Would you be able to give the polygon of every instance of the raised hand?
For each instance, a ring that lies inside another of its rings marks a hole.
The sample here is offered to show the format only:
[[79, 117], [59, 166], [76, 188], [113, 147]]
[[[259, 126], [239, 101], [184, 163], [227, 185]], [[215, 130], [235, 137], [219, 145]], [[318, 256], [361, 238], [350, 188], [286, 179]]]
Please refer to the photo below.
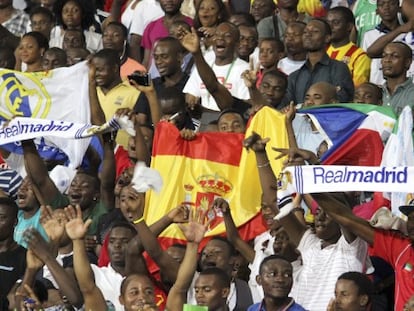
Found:
[[213, 203], [212, 206], [212, 208], [222, 210], [220, 211], [224, 214], [230, 213], [230, 208], [228, 202], [222, 198], [216, 198]]
[[254, 68], [254, 63], [252, 59], [250, 59], [250, 63], [249, 61], [250, 66], [249, 70], [245, 70], [242, 74], [241, 76], [247, 88], [256, 88], [257, 76], [258, 68]]
[[284, 157], [287, 156], [287, 160], [284, 163], [285, 167], [286, 166], [302, 165], [307, 161], [312, 164], [317, 164], [319, 161], [316, 155], [312, 152], [308, 150], [293, 148], [278, 148], [272, 147], [273, 150], [279, 152], [280, 154], [274, 159], [279, 159]]
[[149, 79], [149, 85], [147, 86], [141, 85], [137, 83], [137, 82], [133, 80], [129, 80], [130, 85], [134, 87], [141, 92], [143, 92], [145, 94], [152, 93], [150, 92], [155, 92], [155, 90], [151, 79]]
[[82, 218], [82, 213], [79, 205], [76, 205], [76, 208], [69, 206], [65, 208], [65, 213], [68, 220], [69, 221], [65, 224], [65, 228], [68, 236], [73, 240], [77, 240], [84, 239], [87, 233], [89, 225], [91, 224], [92, 220], [88, 219], [85, 223]]
[[127, 207], [128, 217], [132, 219], [137, 219], [143, 216], [144, 210], [144, 201], [145, 199], [143, 194], [137, 192], [130, 184], [127, 189]]
[[201, 27], [197, 29], [199, 30], [198, 31], [204, 34], [202, 35], [207, 38], [213, 37], [215, 35], [216, 29], [215, 27]]
[[199, 243], [203, 239], [209, 225], [213, 219], [211, 219], [206, 222], [206, 217], [208, 210], [203, 211], [198, 209], [194, 217], [192, 210], [189, 215], [189, 220], [188, 224], [177, 224], [183, 233], [186, 238], [188, 242]]
[[193, 54], [199, 52], [200, 52], [200, 44], [198, 36], [196, 31], [193, 27], [190, 32], [183, 27], [181, 25], [178, 29], [179, 37], [181, 39], [179, 39], [183, 47]]
[[58, 252], [58, 248], [56, 244], [46, 242], [39, 232], [34, 229], [29, 229], [24, 232], [24, 239], [28, 245], [28, 249], [38, 258], [44, 263], [46, 262], [48, 258], [55, 258]]
[[57, 211], [53, 211], [50, 206], [41, 206], [41, 212], [40, 221], [42, 225], [50, 240], [54, 242], [58, 242], [64, 234], [65, 227], [65, 223], [67, 222], [66, 216], [63, 210]]
[[252, 132], [252, 135], [247, 138], [243, 141], [243, 145], [247, 150], [251, 149], [256, 152], [264, 152], [265, 150], [266, 145], [270, 140], [270, 138], [266, 138], [262, 139], [260, 135], [255, 132]]
[[292, 101], [288, 104], [290, 105], [286, 107], [283, 112], [286, 114], [286, 117], [288, 121], [292, 122], [294, 120], [296, 113], [296, 109], [295, 105], [293, 101]]
[[173, 223], [187, 223], [189, 219], [189, 208], [184, 205], [179, 205], [168, 212], [167, 216], [171, 219]]

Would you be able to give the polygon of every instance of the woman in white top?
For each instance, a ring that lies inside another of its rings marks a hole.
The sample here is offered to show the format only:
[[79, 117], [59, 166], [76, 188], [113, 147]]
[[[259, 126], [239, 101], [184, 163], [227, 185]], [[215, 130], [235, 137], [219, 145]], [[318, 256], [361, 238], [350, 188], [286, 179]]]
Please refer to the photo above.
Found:
[[76, 29], [83, 30], [85, 37], [87, 49], [93, 53], [103, 48], [101, 35], [88, 29], [94, 24], [94, 18], [95, 8], [92, 3], [92, 1], [86, 0], [57, 0], [54, 7], [54, 11], [56, 18], [57, 26], [53, 28], [51, 32], [50, 45], [52, 47], [57, 47], [62, 48], [64, 34], [66, 29]]

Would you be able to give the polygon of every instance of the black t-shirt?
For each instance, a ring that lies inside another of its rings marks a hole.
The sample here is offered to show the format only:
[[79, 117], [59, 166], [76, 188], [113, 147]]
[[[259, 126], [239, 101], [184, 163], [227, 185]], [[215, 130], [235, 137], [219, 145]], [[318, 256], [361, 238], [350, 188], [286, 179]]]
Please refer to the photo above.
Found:
[[9, 292], [12, 288], [18, 279], [20, 279], [23, 277], [26, 267], [26, 249], [19, 245], [14, 249], [10, 251], [0, 253], [0, 310], [8, 310], [8, 305], [7, 296]]
[[[149, 120], [151, 120], [151, 113], [149, 104], [146, 96], [141, 91], [141, 93], [138, 98], [137, 104], [135, 105], [134, 110], [137, 113], [141, 113], [146, 115], [148, 119]], [[154, 88], [156, 93], [159, 94], [165, 87], [163, 83], [163, 79], [160, 77], [158, 77], [152, 80]], [[177, 89], [177, 90], [182, 91], [189, 78], [188, 74], [183, 74], [183, 76], [181, 80], [173, 87]], [[147, 121], [150, 123], [152, 121]]]

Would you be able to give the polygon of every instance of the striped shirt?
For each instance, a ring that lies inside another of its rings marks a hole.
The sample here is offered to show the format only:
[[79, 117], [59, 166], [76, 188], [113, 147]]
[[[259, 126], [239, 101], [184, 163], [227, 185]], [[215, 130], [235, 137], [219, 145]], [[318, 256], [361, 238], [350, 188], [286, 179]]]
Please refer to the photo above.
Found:
[[17, 199], [17, 191], [22, 181], [22, 177], [15, 171], [11, 169], [0, 169], [0, 189], [4, 191], [9, 197], [15, 200]]
[[296, 292], [291, 294], [296, 301], [307, 310], [318, 311], [325, 311], [330, 300], [334, 295], [335, 285], [338, 278], [343, 272], [354, 271], [363, 272], [366, 266], [367, 252], [368, 247], [367, 243], [359, 238], [356, 238], [352, 243], [348, 243], [342, 235], [337, 243], [323, 248], [321, 246], [321, 240], [309, 230], [307, 230], [299, 243], [298, 249], [302, 256], [303, 266], [296, 285]]

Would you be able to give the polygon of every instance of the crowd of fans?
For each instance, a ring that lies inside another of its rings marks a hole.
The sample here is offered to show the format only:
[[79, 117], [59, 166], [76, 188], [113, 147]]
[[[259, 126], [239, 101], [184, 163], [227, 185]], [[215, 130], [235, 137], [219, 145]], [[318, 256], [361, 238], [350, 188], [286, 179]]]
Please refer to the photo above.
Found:
[[[266, 105], [285, 114], [290, 150], [279, 149], [291, 165], [317, 165], [329, 146], [309, 118], [294, 115], [299, 108], [338, 103], [359, 103], [388, 107], [397, 117], [406, 106], [414, 107], [413, 60], [414, 36], [414, 0], [277, 0], [185, 0], [27, 0], [25, 10], [17, 9], [13, 0], [0, 0], [0, 67], [29, 73], [55, 70], [85, 62], [89, 67], [89, 101], [92, 124], [102, 125], [116, 115], [129, 118], [134, 127], [135, 137], [123, 131], [98, 135], [86, 152], [84, 162], [75, 172], [66, 166], [71, 159], [42, 159], [33, 140], [21, 141], [22, 157], [0, 146], [3, 163], [0, 172], [0, 310], [220, 310], [308, 310], [313, 311], [414, 310], [414, 204], [399, 208], [406, 217], [401, 231], [376, 228], [352, 212], [353, 207], [368, 204], [374, 195], [369, 192], [297, 194], [276, 192], [277, 181], [265, 150], [268, 139], [255, 133], [244, 140], [244, 146], [255, 153], [261, 185], [261, 213], [267, 230], [249, 242], [241, 238], [233, 219], [231, 202], [218, 197], [211, 208], [222, 211], [226, 235], [213, 237], [204, 245], [209, 223], [204, 212], [183, 206], [173, 208], [154, 224], [148, 225], [144, 217], [146, 187], [140, 187], [140, 178], [131, 183], [135, 171], [150, 166], [154, 132], [159, 122], [170, 122], [178, 128], [182, 139], [195, 140], [204, 132], [245, 133], [248, 120]], [[178, 224], [186, 239], [180, 244], [161, 246], [156, 236], [173, 223]], [[296, 206], [291, 212], [277, 220], [282, 196]]]

